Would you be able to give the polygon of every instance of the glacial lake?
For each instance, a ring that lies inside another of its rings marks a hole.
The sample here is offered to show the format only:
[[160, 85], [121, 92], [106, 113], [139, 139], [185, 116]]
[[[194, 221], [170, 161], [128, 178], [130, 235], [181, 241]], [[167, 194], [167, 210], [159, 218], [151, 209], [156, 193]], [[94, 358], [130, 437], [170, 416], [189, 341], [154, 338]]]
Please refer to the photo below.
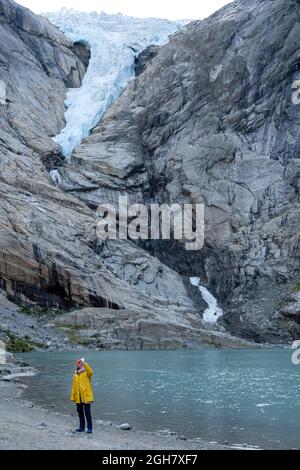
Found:
[[[300, 449], [300, 366], [293, 365], [291, 359], [292, 349], [231, 350], [206, 348], [195, 351], [158, 351], [104, 352], [91, 351], [73, 352], [36, 352], [17, 355], [20, 359], [40, 370], [36, 376], [21, 379], [28, 386], [24, 397], [48, 407], [54, 405], [57, 410], [66, 413], [74, 413], [74, 406], [69, 398], [75, 358], [84, 356], [94, 369], [93, 381], [95, 400], [92, 408], [94, 418], [120, 423], [128, 422], [139, 430], [169, 430], [188, 437], [233, 444], [246, 444], [268, 449]], [[74, 420], [74, 429], [77, 424], [77, 416]]]

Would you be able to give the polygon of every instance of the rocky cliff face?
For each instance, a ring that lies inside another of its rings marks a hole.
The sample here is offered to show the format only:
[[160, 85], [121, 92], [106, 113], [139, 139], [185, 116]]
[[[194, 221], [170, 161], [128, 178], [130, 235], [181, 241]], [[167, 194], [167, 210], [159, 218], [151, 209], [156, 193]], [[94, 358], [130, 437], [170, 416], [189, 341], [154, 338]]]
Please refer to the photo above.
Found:
[[282, 320], [279, 327], [276, 314], [280, 301], [299, 275], [299, 174], [300, 170], [299, 147], [300, 106], [292, 104], [292, 83], [299, 78], [300, 52], [300, 2], [293, 0], [237, 0], [205, 21], [192, 23], [188, 29], [174, 35], [169, 44], [163, 47], [107, 114], [104, 120], [74, 153], [62, 172], [62, 189], [70, 192], [92, 208], [104, 201], [117, 201], [119, 194], [127, 193], [132, 201], [154, 202], [203, 202], [205, 206], [206, 232], [204, 249], [192, 256], [185, 253], [181, 246], [149, 242], [146, 247], [154, 255], [180, 274], [200, 276], [222, 303], [226, 314], [222, 323], [236, 333], [262, 341], [287, 341], [290, 337]]
[[[113, 339], [122, 347], [129, 347], [126, 338], [126, 326], [120, 329], [120, 310], [127, 309], [132, 313], [129, 337], [135, 337], [135, 344], [143, 348], [143, 330], [138, 321], [149, 321], [150, 315], [156, 326], [147, 336], [162, 347], [170, 347], [169, 335], [176, 336], [176, 347], [189, 346], [189, 336], [198, 344], [203, 341], [214, 342], [220, 333], [207, 332], [180, 275], [130, 242], [99, 244], [96, 237], [94, 211], [75, 194], [68, 194], [55, 186], [47, 170], [52, 161], [59, 157], [60, 148], [52, 139], [64, 126], [64, 102], [66, 87], [79, 86], [86, 69], [88, 52], [82, 44], [73, 45], [51, 23], [8, 0], [0, 0], [0, 35], [1, 39], [0, 64], [1, 101], [0, 108], [1, 129], [0, 136], [0, 273], [1, 287], [18, 302], [66, 308], [90, 305], [99, 308], [97, 319], [103, 311], [104, 319], [111, 310], [109, 323]], [[224, 335], [218, 343], [226, 343], [229, 339]], [[182, 336], [181, 329], [188, 333]], [[124, 176], [127, 171], [125, 163]], [[114, 329], [114, 321], [118, 327]]]
[[[203, 22], [193, 22], [187, 30], [175, 34], [168, 45], [161, 48], [106, 115], [105, 119], [77, 149], [60, 170], [61, 184], [59, 188], [54, 185], [45, 167], [61, 151], [52, 139], [63, 127], [65, 86], [79, 86], [86, 67], [88, 53], [73, 45], [50, 23], [7, 0], [0, 0], [0, 33], [3, 46], [0, 53], [0, 113], [1, 117], [0, 154], [0, 277], [2, 286], [21, 301], [66, 307], [91, 306], [97, 308], [85, 312], [88, 317], [77, 311], [61, 320], [62, 324], [85, 326], [98, 332], [91, 335], [98, 344], [115, 344], [119, 347], [142, 347], [155, 344], [161, 347], [185, 347], [205, 342], [228, 344], [229, 338], [224, 332], [224, 326], [236, 334], [259, 341], [288, 341], [299, 332], [298, 325], [279, 308], [289, 286], [295, 284], [299, 271], [299, 147], [300, 106], [292, 105], [292, 82], [299, 77], [300, 51], [300, 2], [295, 0], [238, 0]], [[205, 202], [206, 233], [204, 249], [191, 255], [179, 244], [163, 242], [138, 245], [128, 241], [99, 242], [96, 238], [94, 209], [102, 202], [117, 202], [120, 194], [129, 196], [130, 201], [153, 202]], [[212, 329], [202, 322], [200, 314], [205, 309], [198, 294], [187, 282], [188, 276], [197, 276], [216, 294], [225, 312], [223, 322]]]
[[159, 46], [155, 45], [150, 45], [136, 57], [135, 69], [135, 73], [137, 76], [144, 72], [149, 63], [154, 59], [158, 53], [159, 49]]

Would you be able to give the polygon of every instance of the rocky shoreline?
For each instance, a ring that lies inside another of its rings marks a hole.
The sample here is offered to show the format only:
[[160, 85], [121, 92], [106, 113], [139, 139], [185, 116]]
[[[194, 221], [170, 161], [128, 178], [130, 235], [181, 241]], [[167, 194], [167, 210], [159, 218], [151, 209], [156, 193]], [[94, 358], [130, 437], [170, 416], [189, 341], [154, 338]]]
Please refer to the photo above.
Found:
[[98, 419], [94, 419], [94, 431], [93, 435], [77, 434], [74, 431], [77, 421], [76, 411], [69, 415], [59, 413], [54, 409], [47, 409], [28, 401], [22, 399], [22, 394], [26, 386], [19, 381], [23, 374], [29, 375], [35, 372], [26, 366], [11, 363], [5, 366], [0, 366], [0, 412], [2, 425], [0, 429], [0, 450], [75, 450], [79, 449], [92, 450], [152, 450], [157, 449], [164, 450], [222, 450], [245, 449], [245, 445], [240, 446], [213, 442], [206, 442], [202, 439], [189, 439], [168, 431], [146, 432], [132, 428], [128, 429], [121, 425]]

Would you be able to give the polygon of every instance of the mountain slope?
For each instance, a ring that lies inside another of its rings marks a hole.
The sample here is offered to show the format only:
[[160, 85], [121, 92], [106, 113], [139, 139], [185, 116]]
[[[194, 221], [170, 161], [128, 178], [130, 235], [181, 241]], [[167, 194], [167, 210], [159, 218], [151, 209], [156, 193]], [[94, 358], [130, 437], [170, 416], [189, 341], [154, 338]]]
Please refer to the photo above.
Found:
[[[68, 86], [80, 86], [87, 64], [88, 51], [81, 45], [74, 45], [49, 22], [9, 0], [0, 0], [0, 34], [2, 45], [0, 56], [1, 103], [0, 162], [0, 285], [15, 301], [31, 305], [66, 308], [92, 306], [97, 308], [96, 316], [106, 322], [108, 308], [110, 317], [105, 327], [105, 334], [97, 340], [97, 344], [108, 347], [142, 348], [151, 347], [184, 347], [209, 342], [242, 344], [238, 341], [230, 338], [219, 328], [214, 332], [207, 331], [190, 297], [186, 285], [180, 275], [130, 242], [106, 244], [102, 246], [97, 240], [95, 226], [95, 214], [86, 204], [56, 187], [46, 169], [52, 160], [59, 157], [60, 147], [52, 139], [64, 126], [64, 97]], [[128, 311], [130, 316], [128, 328], [126, 321]]]
[[292, 83], [299, 78], [300, 50], [300, 2], [295, 0], [236, 0], [203, 22], [193, 22], [187, 30], [176, 34], [167, 45], [163, 46], [146, 70], [129, 85], [126, 91], [107, 113], [105, 119], [75, 151], [61, 172], [63, 189], [71, 192], [92, 208], [105, 201], [117, 201], [119, 194], [128, 194], [131, 201], [156, 202], [204, 202], [206, 209], [205, 248], [192, 257], [179, 246], [166, 243], [148, 243], [147, 250], [184, 276], [198, 276], [215, 293], [226, 313], [223, 323], [234, 332], [259, 341], [287, 341], [299, 333], [297, 322], [292, 326], [279, 314], [280, 304], [299, 276], [299, 235], [300, 231], [299, 176], [300, 169], [299, 148], [300, 107], [292, 104]]

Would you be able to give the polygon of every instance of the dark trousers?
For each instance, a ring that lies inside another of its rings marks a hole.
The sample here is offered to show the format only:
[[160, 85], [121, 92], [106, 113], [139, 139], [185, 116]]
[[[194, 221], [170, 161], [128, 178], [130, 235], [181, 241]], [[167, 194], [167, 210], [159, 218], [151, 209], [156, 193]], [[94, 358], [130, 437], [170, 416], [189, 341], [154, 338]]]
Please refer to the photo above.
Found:
[[84, 430], [85, 428], [85, 420], [87, 424], [87, 429], [92, 430], [92, 424], [91, 409], [91, 405], [89, 404], [79, 403], [81, 404], [77, 404], [77, 410], [79, 418], [80, 425], [80, 429]]

